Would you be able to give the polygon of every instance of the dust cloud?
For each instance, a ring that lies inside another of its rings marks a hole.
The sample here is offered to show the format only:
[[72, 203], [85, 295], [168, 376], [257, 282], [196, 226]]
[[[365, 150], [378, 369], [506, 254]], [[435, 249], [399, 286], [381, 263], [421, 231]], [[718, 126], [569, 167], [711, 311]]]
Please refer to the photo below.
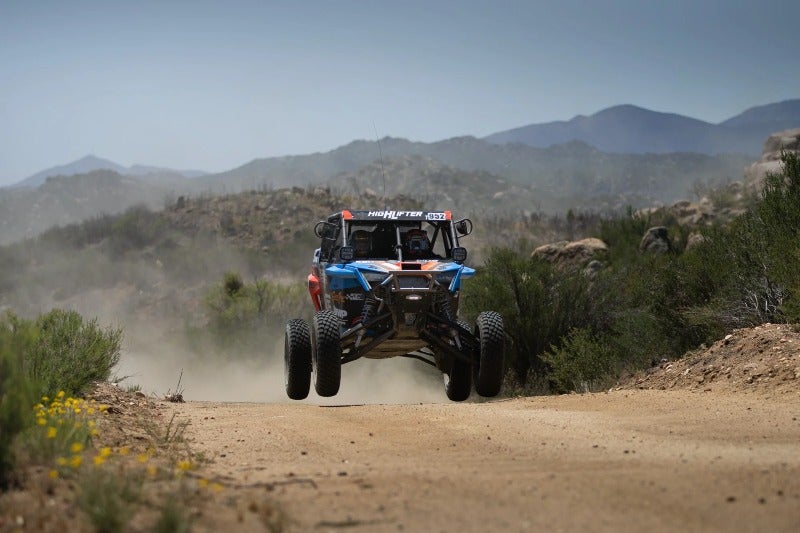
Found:
[[[276, 336], [256, 353], [219, 353], [218, 349], [198, 345], [199, 340], [186, 338], [191, 332], [204, 329], [204, 298], [211, 284], [219, 282], [226, 270], [239, 271], [246, 280], [261, 279], [266, 273], [249, 261], [247, 255], [224, 243], [199, 238], [176, 251], [162, 251], [150, 248], [113, 257], [101, 246], [73, 249], [66, 245], [49, 247], [44, 243], [30, 240], [15, 246], [26, 258], [27, 268], [0, 276], [12, 290], [0, 294], [0, 309], [7, 307], [22, 316], [32, 318], [53, 308], [78, 311], [87, 321], [96, 318], [101, 327], [122, 328], [123, 347], [119, 364], [112, 371], [121, 388], [138, 387], [147, 394], [162, 397], [168, 393], [181, 392], [186, 400], [246, 402], [289, 402], [284, 385], [282, 324], [275, 324]], [[305, 403], [325, 405], [375, 403], [447, 402], [440, 371], [417, 361], [395, 358], [384, 360], [360, 360], [343, 365], [340, 393], [332, 398], [321, 398], [312, 390]], [[267, 272], [268, 279], [278, 283], [302, 283], [302, 279], [277, 272]], [[187, 255], [184, 261], [175, 261], [180, 254]]]
[[[233, 361], [203, 358], [174, 343], [158, 343], [147, 348], [139, 347], [124, 352], [115, 373], [118, 378], [123, 378], [120, 387], [139, 386], [145, 394], [162, 397], [168, 393], [181, 392], [185, 400], [206, 401], [279, 403], [292, 402], [286, 396], [284, 384], [283, 343], [282, 337], [265, 351], [263, 359], [245, 358]], [[317, 396], [312, 387], [308, 398], [301, 403], [323, 405], [428, 403], [447, 402], [441, 374], [438, 370], [413, 360], [395, 358], [384, 360], [359, 360], [343, 365], [340, 393], [335, 397], [325, 398]]]

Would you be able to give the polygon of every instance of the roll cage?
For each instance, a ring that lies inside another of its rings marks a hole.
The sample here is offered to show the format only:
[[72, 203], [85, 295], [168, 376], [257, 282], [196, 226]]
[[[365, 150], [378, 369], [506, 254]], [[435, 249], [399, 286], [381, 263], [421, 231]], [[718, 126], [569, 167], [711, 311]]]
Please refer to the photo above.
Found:
[[[321, 240], [319, 260], [326, 263], [340, 262], [338, 250], [349, 245], [354, 231], [365, 230], [371, 235], [371, 247], [368, 259], [378, 259], [403, 261], [403, 238], [410, 229], [422, 229], [428, 234], [432, 253], [430, 257], [417, 257], [413, 259], [453, 259], [453, 249], [459, 247], [457, 225], [464, 221], [453, 222], [449, 211], [432, 212], [418, 211], [342, 211], [329, 216], [327, 220], [319, 222], [314, 231]], [[462, 236], [469, 233], [462, 231]]]

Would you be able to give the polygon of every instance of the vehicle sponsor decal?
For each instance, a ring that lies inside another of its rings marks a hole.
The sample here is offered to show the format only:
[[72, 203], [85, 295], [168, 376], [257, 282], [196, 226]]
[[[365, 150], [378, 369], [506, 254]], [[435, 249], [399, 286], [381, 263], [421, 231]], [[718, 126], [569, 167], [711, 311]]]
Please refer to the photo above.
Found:
[[365, 299], [365, 294], [362, 292], [352, 292], [350, 293], [346, 293], [345, 295], [345, 299], [349, 301], [361, 301]]
[[334, 308], [333, 311], [336, 316], [340, 318], [346, 318], [348, 314], [346, 310], [338, 308]]
[[343, 292], [339, 291], [335, 291], [330, 293], [330, 300], [333, 304], [338, 305], [342, 305], [344, 302], [344, 296]]
[[389, 211], [369, 211], [367, 216], [371, 218], [380, 218], [394, 220], [401, 218], [406, 218], [421, 217], [424, 213], [421, 211], [396, 211], [393, 210]]

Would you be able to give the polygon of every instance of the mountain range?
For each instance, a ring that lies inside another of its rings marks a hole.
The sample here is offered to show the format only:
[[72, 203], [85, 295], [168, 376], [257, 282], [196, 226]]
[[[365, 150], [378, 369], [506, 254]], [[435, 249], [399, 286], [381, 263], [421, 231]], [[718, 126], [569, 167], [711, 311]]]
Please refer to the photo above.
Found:
[[[735, 116], [716, 124], [677, 114], [654, 111], [628, 104], [609, 107], [589, 116], [578, 115], [570, 120], [533, 124], [491, 134], [481, 139], [495, 145], [518, 144], [539, 148], [579, 141], [604, 152], [630, 154], [689, 152], [710, 155], [737, 153], [755, 157], [760, 155], [764, 140], [773, 132], [800, 127], [800, 98], [750, 108]], [[259, 159], [214, 176], [224, 176], [236, 180], [262, 180], [276, 173], [281, 177], [280, 181], [306, 179], [311, 182], [318, 181], [338, 172], [353, 170], [375, 159], [375, 146], [363, 141], [354, 142], [325, 153]], [[198, 170], [180, 170], [137, 164], [127, 167], [93, 155], [88, 155], [73, 162], [43, 170], [11, 186], [36, 188], [49, 177], [74, 175], [99, 170], [112, 170], [120, 175], [139, 176], [198, 178], [209, 174]], [[406, 140], [406, 146], [385, 147], [390, 155], [415, 155], [434, 157], [430, 152], [447, 143], [472, 137], [458, 137], [429, 145], [430, 149], [421, 148], [427, 143], [411, 143]], [[463, 150], [458, 159], [443, 162], [458, 167], [462, 164]], [[208, 176], [207, 182], [216, 182], [215, 177]], [[303, 168], [294, 168], [301, 159]], [[471, 164], [475, 169], [488, 166]]]
[[87, 155], [75, 161], [62, 165], [55, 166], [36, 173], [11, 186], [13, 188], [35, 188], [44, 184], [48, 177], [65, 176], [70, 176], [78, 174], [83, 174], [98, 170], [110, 170], [122, 175], [145, 177], [149, 176], [180, 178], [193, 178], [205, 175], [205, 172], [196, 170], [176, 170], [167, 168], [136, 164], [129, 167], [125, 167], [109, 160], [91, 155]]
[[758, 156], [761, 152], [764, 141], [771, 133], [800, 126], [800, 98], [751, 108], [725, 121], [715, 124], [677, 114], [658, 112], [631, 105], [614, 106], [600, 111], [590, 116], [579, 115], [568, 121], [559, 121], [528, 125], [492, 134], [483, 139], [496, 144], [519, 143], [536, 147], [546, 147], [576, 140], [589, 144], [604, 152], [619, 153], [658, 153], [691, 152], [708, 154], [735, 153]]
[[[336, 192], [358, 195], [369, 188], [378, 204], [385, 188], [387, 196], [402, 194], [424, 201], [426, 205], [492, 216], [523, 212], [563, 213], [570, 208], [602, 210], [665, 204], [690, 197], [696, 185], [719, 185], [743, 178], [744, 168], [753, 162], [769, 133], [800, 125], [800, 99], [750, 109], [717, 125], [673, 114], [659, 113], [629, 105], [612, 107], [589, 117], [578, 117], [566, 122], [532, 125], [480, 139], [466, 135], [427, 144], [389, 136], [377, 141], [356, 140], [327, 152], [257, 159], [225, 172], [210, 174], [139, 165], [128, 167], [91, 155], [68, 164], [43, 170], [11, 187], [0, 188], [0, 245], [36, 235], [56, 224], [69, 224], [103, 214], [117, 213], [139, 203], [158, 209], [181, 196], [211, 195], [283, 187], [325, 186]], [[711, 131], [722, 131], [737, 143], [716, 151], [725, 136]], [[754, 139], [746, 147], [737, 132], [745, 132]]]

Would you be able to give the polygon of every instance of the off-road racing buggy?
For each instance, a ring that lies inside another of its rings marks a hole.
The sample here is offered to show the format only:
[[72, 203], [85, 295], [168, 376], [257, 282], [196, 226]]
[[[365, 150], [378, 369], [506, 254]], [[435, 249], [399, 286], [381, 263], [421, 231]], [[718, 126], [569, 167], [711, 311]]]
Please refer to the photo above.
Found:
[[503, 376], [505, 334], [501, 316], [492, 310], [479, 313], [474, 328], [457, 318], [462, 280], [474, 276], [475, 270], [464, 265], [467, 253], [459, 244], [459, 236], [470, 235], [473, 224], [468, 218], [453, 222], [450, 211], [353, 211], [345, 210], [332, 215], [314, 227], [321, 244], [314, 254], [308, 288], [316, 311], [311, 326], [304, 319], [291, 319], [285, 327], [285, 384], [288, 397], [298, 400], [308, 397], [313, 370], [315, 390], [319, 396], [328, 397], [336, 395], [340, 387], [342, 364], [364, 358], [410, 357], [434, 366], [443, 373], [447, 397], [455, 402], [469, 398], [473, 382], [479, 396], [494, 397], [500, 392]]

